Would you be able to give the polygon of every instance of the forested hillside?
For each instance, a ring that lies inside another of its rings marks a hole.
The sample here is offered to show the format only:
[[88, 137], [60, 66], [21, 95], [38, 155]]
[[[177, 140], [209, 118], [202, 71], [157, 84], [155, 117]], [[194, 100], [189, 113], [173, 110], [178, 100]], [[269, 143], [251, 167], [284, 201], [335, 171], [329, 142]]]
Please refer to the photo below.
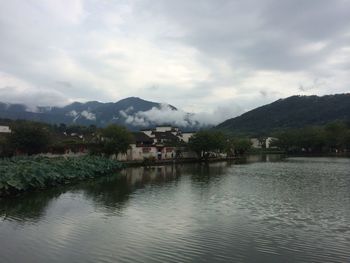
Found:
[[350, 121], [350, 94], [336, 94], [338, 95], [314, 96], [294, 96], [278, 100], [272, 103], [255, 109], [245, 113], [238, 117], [227, 120], [216, 127], [216, 129], [235, 134], [254, 135], [268, 135], [275, 131], [293, 128], [301, 128], [307, 126], [314, 126], [323, 125], [337, 120], [346, 121]]

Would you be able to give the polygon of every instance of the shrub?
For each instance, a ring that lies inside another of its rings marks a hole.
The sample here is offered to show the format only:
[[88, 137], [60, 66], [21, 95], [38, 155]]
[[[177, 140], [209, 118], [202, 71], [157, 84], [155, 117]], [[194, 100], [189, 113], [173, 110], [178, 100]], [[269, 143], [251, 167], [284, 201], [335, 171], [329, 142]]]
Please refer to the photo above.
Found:
[[29, 157], [13, 158], [0, 160], [0, 196], [23, 191], [39, 188], [45, 188], [51, 186], [68, 183], [72, 181], [82, 180], [110, 174], [118, 169], [122, 168], [122, 164], [116, 161], [107, 158], [88, 156], [78, 158], [57, 158]]

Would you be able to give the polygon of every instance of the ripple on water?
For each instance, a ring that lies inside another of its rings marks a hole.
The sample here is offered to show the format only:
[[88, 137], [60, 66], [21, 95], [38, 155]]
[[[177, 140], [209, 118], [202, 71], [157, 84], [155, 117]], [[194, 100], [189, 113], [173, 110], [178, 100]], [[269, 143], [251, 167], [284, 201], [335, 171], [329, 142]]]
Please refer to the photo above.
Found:
[[6, 203], [0, 203], [2, 221], [0, 225], [0, 253], [4, 262], [212, 262], [347, 262], [350, 258], [350, 194], [349, 159], [319, 158], [291, 158], [286, 161], [267, 163], [262, 162], [240, 165], [216, 164], [212, 166], [185, 165], [152, 169], [139, 168], [129, 169], [123, 177], [89, 184], [84, 184], [65, 190], [34, 194]]

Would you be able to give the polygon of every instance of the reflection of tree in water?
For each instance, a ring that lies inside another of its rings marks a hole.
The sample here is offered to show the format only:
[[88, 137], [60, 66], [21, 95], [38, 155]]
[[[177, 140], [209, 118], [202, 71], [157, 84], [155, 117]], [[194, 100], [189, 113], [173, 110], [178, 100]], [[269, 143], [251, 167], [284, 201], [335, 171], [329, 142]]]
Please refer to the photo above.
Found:
[[186, 168], [186, 173], [189, 173], [191, 176], [191, 180], [194, 182], [203, 183], [207, 184], [208, 183], [214, 179], [222, 176], [227, 173], [227, 169], [233, 164], [226, 162], [219, 162], [217, 163], [210, 163], [212, 164], [204, 163], [199, 163], [194, 165], [188, 166], [187, 170]]
[[130, 196], [131, 190], [126, 183], [124, 176], [111, 176], [107, 177], [100, 178], [96, 181], [89, 182], [82, 187], [84, 197], [92, 200], [96, 209], [99, 210], [101, 209], [104, 212], [110, 212], [119, 211], [123, 209]]
[[11, 220], [27, 222], [36, 222], [41, 220], [45, 215], [47, 210], [53, 201], [60, 197], [60, 195], [69, 192], [82, 193], [84, 197], [93, 201], [97, 209], [101, 209], [105, 212], [116, 212], [120, 211], [124, 208], [132, 193], [137, 190], [144, 188], [147, 184], [156, 185], [162, 185], [172, 181], [179, 176], [179, 170], [171, 166], [164, 166], [160, 167], [155, 167], [147, 168], [143, 167], [133, 168], [128, 168], [124, 170], [120, 174], [102, 177], [97, 179], [87, 181], [72, 185], [62, 186], [55, 188], [35, 192], [25, 193], [19, 196], [0, 199], [0, 220]]
[[82, 189], [86, 198], [93, 200], [96, 209], [110, 213], [121, 212], [129, 200], [132, 193], [140, 189], [143, 189], [146, 185], [159, 186], [175, 180], [179, 175], [178, 169], [174, 166], [161, 166], [157, 167], [148, 167], [126, 168], [121, 172], [121, 176], [100, 178], [97, 182], [92, 182], [88, 185], [87, 185]]
[[260, 162], [277, 162], [282, 160], [283, 158], [283, 156], [279, 154], [257, 154], [255, 155], [249, 155], [236, 160], [236, 163], [242, 164]]
[[177, 183], [181, 175], [187, 175], [191, 176], [191, 180], [202, 183], [207, 183], [214, 178], [223, 175], [230, 164], [224, 163], [213, 163], [209, 165], [205, 164], [183, 164], [148, 167], [126, 168], [118, 174], [83, 182], [73, 185], [59, 187], [37, 192], [26, 193], [19, 196], [0, 200], [0, 217], [18, 221], [30, 221], [35, 222], [40, 220], [45, 214], [47, 209], [53, 201], [57, 199], [60, 195], [69, 192], [82, 193], [84, 197], [93, 201], [96, 209], [109, 213], [121, 212], [124, 208], [129, 200], [132, 193], [147, 186], [158, 187], [173, 183]]
[[26, 222], [38, 222], [45, 214], [46, 210], [50, 205], [50, 203], [62, 194], [65, 190], [62, 188], [56, 188], [45, 191], [26, 193], [16, 197], [12, 197], [0, 199], [0, 215], [5, 221], [6, 219]]

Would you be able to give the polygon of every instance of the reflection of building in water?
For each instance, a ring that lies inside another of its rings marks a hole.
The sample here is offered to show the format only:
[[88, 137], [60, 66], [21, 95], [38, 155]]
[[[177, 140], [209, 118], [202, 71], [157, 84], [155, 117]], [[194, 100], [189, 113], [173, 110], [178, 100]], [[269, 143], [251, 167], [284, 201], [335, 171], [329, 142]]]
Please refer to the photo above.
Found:
[[250, 163], [257, 162], [275, 162], [281, 160], [281, 156], [278, 154], [262, 154], [260, 155], [251, 155], [247, 156], [246, 161], [246, 162]]
[[125, 175], [127, 180], [130, 185], [134, 185], [143, 184], [151, 182], [162, 182], [172, 180], [178, 176], [176, 175], [179, 175], [181, 168], [181, 166], [175, 165], [167, 165], [163, 166], [143, 167], [138, 167], [128, 168], [124, 169], [121, 173]]
[[130, 145], [130, 149], [128, 150], [126, 154], [122, 154], [118, 155], [118, 160], [125, 161], [142, 161], [146, 159], [165, 160], [169, 160], [179, 158], [194, 158], [196, 157], [195, 153], [188, 151], [186, 147], [179, 147], [179, 145], [188, 143], [189, 139], [195, 133], [188, 133], [190, 132], [183, 133], [179, 128], [170, 126], [159, 126], [154, 129], [142, 130], [142, 131], [133, 133], [134, 142]]

